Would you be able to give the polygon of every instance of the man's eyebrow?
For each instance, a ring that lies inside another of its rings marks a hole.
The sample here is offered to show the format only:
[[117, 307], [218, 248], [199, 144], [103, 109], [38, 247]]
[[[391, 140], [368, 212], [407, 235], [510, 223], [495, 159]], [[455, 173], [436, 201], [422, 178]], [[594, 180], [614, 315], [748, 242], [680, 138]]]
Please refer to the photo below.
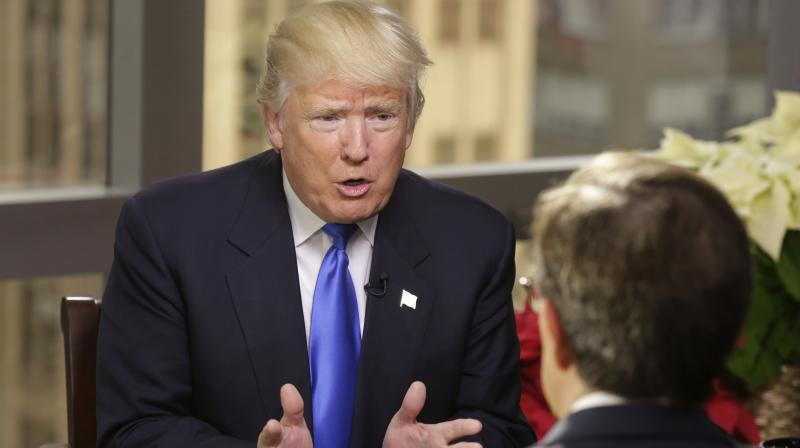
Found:
[[330, 103], [312, 104], [307, 110], [305, 114], [307, 116], [327, 115], [339, 113], [347, 109], [348, 107], [347, 103], [343, 102], [338, 102], [334, 103]]
[[375, 100], [369, 101], [365, 108], [366, 110], [371, 111], [378, 111], [399, 112], [402, 107], [402, 103], [400, 101], [393, 99], [377, 99]]

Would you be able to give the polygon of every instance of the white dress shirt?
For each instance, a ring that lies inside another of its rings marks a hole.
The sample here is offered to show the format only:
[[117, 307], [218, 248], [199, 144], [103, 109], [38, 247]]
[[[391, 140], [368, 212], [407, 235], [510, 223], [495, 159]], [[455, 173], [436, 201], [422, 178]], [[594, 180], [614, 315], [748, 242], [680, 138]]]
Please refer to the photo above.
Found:
[[624, 404], [628, 402], [625, 398], [618, 395], [603, 391], [593, 391], [580, 397], [572, 403], [570, 410], [571, 414], [587, 409], [597, 407], [619, 405]]
[[[297, 261], [297, 268], [302, 304], [307, 342], [309, 340], [314, 291], [318, 274], [325, 254], [332, 245], [332, 239], [321, 229], [326, 223], [312, 212], [299, 198], [292, 188], [284, 171], [283, 182], [291, 224]], [[358, 308], [360, 330], [363, 335], [366, 301], [366, 294], [363, 286], [368, 282], [378, 216], [377, 215], [357, 223], [359, 229], [348, 242], [346, 250], [349, 260], [349, 270], [354, 286]]]

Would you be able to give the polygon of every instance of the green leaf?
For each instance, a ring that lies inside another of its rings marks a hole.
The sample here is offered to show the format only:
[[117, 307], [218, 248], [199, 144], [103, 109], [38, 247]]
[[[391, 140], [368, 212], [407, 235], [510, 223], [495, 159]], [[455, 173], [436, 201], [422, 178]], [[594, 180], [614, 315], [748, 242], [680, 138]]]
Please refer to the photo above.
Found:
[[762, 344], [764, 348], [776, 354], [784, 363], [788, 363], [794, 358], [800, 350], [800, 306], [795, 306], [794, 302], [787, 301], [784, 311], [781, 318], [776, 318], [771, 324]]
[[777, 357], [761, 348], [757, 341], [747, 341], [742, 345], [737, 347], [728, 359], [727, 364], [728, 370], [736, 376], [742, 379], [750, 390], [752, 390], [766, 383], [774, 380], [780, 375], [782, 363]]
[[729, 371], [744, 381], [751, 390], [778, 377], [782, 366], [797, 358], [800, 350], [800, 304], [791, 299], [777, 274], [775, 262], [760, 249], [755, 248], [753, 253], [754, 277], [751, 305], [742, 334], [743, 344], [735, 348], [728, 360], [727, 366]]
[[776, 266], [776, 270], [779, 278], [790, 295], [795, 301], [800, 301], [800, 231], [794, 230], [787, 232], [784, 238], [781, 254]]

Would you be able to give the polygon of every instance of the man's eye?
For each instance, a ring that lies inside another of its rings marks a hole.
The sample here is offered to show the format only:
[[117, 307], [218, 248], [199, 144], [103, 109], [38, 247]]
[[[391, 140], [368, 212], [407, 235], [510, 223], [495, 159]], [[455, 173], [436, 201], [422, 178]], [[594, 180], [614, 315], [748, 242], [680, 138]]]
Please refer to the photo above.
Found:
[[326, 122], [331, 122], [336, 120], [338, 118], [334, 115], [326, 115], [318, 117], [317, 118], [318, 120]]
[[381, 121], [387, 121], [392, 119], [394, 115], [387, 113], [376, 114], [376, 118]]

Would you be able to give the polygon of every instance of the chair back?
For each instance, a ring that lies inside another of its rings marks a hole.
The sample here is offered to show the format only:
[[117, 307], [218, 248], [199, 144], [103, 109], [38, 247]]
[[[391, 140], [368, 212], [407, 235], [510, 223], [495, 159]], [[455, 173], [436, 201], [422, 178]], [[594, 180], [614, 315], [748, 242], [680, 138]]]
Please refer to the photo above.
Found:
[[63, 297], [61, 304], [61, 324], [64, 340], [66, 376], [68, 428], [69, 448], [96, 448], [96, 412], [95, 408], [96, 346], [101, 308], [101, 300], [88, 297]]

